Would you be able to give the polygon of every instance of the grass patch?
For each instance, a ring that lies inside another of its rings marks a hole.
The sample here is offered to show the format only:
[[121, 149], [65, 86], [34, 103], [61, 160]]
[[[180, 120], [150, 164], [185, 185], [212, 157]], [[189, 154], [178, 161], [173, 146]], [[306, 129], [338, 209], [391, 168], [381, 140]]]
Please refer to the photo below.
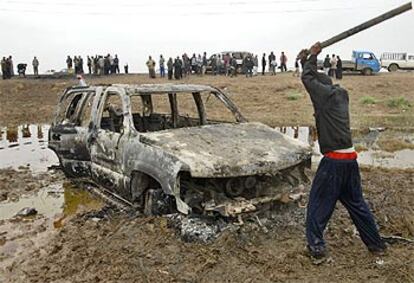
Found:
[[402, 97], [397, 97], [389, 100], [387, 104], [389, 108], [398, 108], [406, 110], [407, 109], [411, 107], [411, 105], [409, 101], [406, 98]]
[[414, 144], [411, 143], [404, 140], [396, 139], [391, 139], [380, 139], [378, 142], [379, 147], [383, 150], [387, 152], [394, 152], [406, 149], [414, 149]]
[[298, 92], [291, 92], [289, 93], [288, 93], [286, 97], [287, 97], [287, 99], [291, 101], [295, 101], [301, 99], [303, 96], [303, 94]]
[[378, 102], [374, 97], [370, 96], [363, 96], [360, 100], [361, 103], [365, 105], [370, 105], [377, 104]]

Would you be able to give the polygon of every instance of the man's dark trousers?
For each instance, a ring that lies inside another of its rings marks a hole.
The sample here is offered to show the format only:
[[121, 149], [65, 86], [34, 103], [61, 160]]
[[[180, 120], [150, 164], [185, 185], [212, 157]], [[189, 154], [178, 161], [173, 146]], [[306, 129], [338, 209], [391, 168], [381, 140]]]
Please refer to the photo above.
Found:
[[306, 226], [306, 235], [309, 247], [312, 252], [315, 248], [324, 249], [325, 245], [323, 237], [323, 232], [334, 210], [337, 199], [341, 202], [348, 211], [354, 224], [357, 228], [361, 238], [370, 251], [376, 251], [384, 248], [383, 242], [379, 234], [373, 217], [362, 195], [361, 182], [358, 164], [356, 160], [337, 160], [324, 157], [321, 161], [312, 185], [308, 204]]

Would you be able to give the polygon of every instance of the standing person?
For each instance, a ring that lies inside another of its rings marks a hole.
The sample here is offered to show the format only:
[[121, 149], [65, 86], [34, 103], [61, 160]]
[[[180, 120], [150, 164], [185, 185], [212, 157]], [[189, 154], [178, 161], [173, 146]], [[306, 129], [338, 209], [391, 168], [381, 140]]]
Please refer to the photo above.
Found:
[[300, 60], [295, 60], [295, 71], [293, 75], [295, 77], [299, 77], [300, 75], [299, 63], [298, 61]]
[[149, 73], [149, 77], [152, 78], [156, 78], [155, 69], [156, 64], [154, 60], [153, 60], [151, 56], [149, 56], [149, 58], [147, 62], [146, 63], [147, 68], [148, 66]]
[[280, 60], [281, 64], [281, 66], [280, 67], [282, 72], [286, 72], [287, 70], [287, 61], [288, 61], [287, 57], [284, 52], [281, 52]]
[[211, 62], [212, 71], [213, 75], [216, 75], [216, 56], [215, 53], [212, 57]]
[[32, 62], [33, 70], [35, 76], [38, 76], [38, 72], [39, 62], [37, 58], [35, 57], [37, 56], [35, 56]]
[[164, 60], [163, 55], [160, 55], [159, 63], [160, 67], [160, 77], [163, 78], [165, 77], [165, 58]]
[[115, 74], [119, 74], [120, 72], [119, 63], [119, 59], [116, 53], [115, 56], [113, 60], [114, 60], [114, 68]]
[[84, 70], [83, 66], [84, 64], [83, 59], [80, 55], [78, 58], [79, 62], [79, 68], [80, 74], [84, 74]]
[[167, 63], [168, 76], [168, 80], [172, 80], [173, 74], [173, 70], [174, 66], [173, 59], [170, 57]]
[[237, 76], [237, 70], [238, 66], [236, 57], [235, 56], [234, 54], [233, 56], [230, 63], [231, 65], [231, 77], [232, 77], [235, 76], [233, 77]]
[[2, 78], [3, 80], [7, 79], [7, 72], [6, 59], [4, 56], [1, 61], [1, 66]]
[[73, 61], [75, 74], [79, 74], [79, 61], [77, 57], [78, 56], [74, 56], [74, 57]]
[[274, 51], [272, 51], [269, 56], [268, 58], [269, 66], [269, 71], [271, 74], [272, 75], [276, 75], [276, 65], [277, 65], [276, 61], [276, 57], [273, 52]]
[[259, 63], [258, 59], [258, 55], [255, 55], [254, 59], [253, 60], [254, 65], [253, 70], [253, 76], [257, 76], [258, 72], [258, 67]]
[[221, 56], [219, 53], [218, 56], [216, 58], [216, 74], [220, 75], [222, 67], [222, 63]]
[[336, 202], [339, 200], [349, 212], [351, 218], [368, 250], [376, 254], [384, 253], [386, 247], [378, 232], [376, 224], [362, 193], [360, 175], [357, 159], [357, 154], [353, 146], [350, 127], [349, 100], [348, 92], [338, 85], [334, 85], [329, 77], [317, 71], [317, 57], [322, 50], [320, 43], [316, 43], [310, 50], [302, 50], [298, 57], [302, 61], [303, 68], [302, 81], [311, 99], [314, 108], [318, 138], [321, 152], [324, 156], [320, 163], [313, 181], [307, 209], [306, 232], [309, 253], [314, 259], [321, 260], [327, 256], [323, 233], [330, 218], [335, 208]]
[[246, 59], [246, 66], [247, 70], [246, 77], [252, 77], [253, 73], [254, 62], [253, 61], [250, 55], [248, 55]]
[[263, 53], [262, 62], [262, 75], [265, 75], [266, 61], [266, 55], [267, 54]]
[[129, 67], [127, 62], [126, 64], [125, 62], [124, 69], [125, 74], [129, 74], [128, 73], [129, 69], [128, 71]]
[[190, 61], [191, 67], [190, 75], [192, 73], [196, 73], [197, 71], [197, 59], [195, 53], [193, 53], [193, 55]]
[[109, 75], [111, 66], [110, 63], [110, 55], [108, 54], [104, 59], [104, 75]]
[[97, 59], [98, 59], [96, 55], [95, 56], [91, 56], [92, 64], [92, 74], [96, 75], [97, 73], [98, 66], [97, 63], [98, 62]]
[[202, 68], [203, 62], [202, 58], [200, 54], [198, 54], [197, 59], [197, 74], [201, 76], [202, 74]]
[[340, 56], [337, 56], [337, 61], [336, 78], [339, 80], [341, 80], [343, 76], [342, 61], [340, 58]]
[[66, 61], [68, 71], [69, 69], [70, 71], [73, 67], [73, 62], [72, 58], [68, 55]]
[[230, 65], [230, 55], [231, 54], [227, 53], [223, 56], [224, 66], [224, 72], [227, 77], [229, 75]]
[[10, 67], [9, 72], [9, 78], [13, 77], [14, 75], [14, 66], [12, 56], [10, 55], [8, 59], [9, 69]]
[[102, 55], [100, 55], [98, 61], [98, 75], [107, 74], [105, 73], [106, 69], [106, 58], [104, 59]]
[[327, 54], [325, 58], [323, 63], [324, 73], [329, 76], [330, 74], [330, 68], [331, 66], [329, 54]]
[[206, 52], [203, 53], [202, 62], [202, 75], [205, 75], [208, 63], [207, 56]]
[[178, 55], [174, 62], [174, 77], [177, 81], [178, 80], [182, 78], [182, 63]]
[[336, 78], [337, 62], [337, 60], [335, 54], [333, 54], [330, 62], [331, 67], [330, 68], [330, 76], [334, 78]]
[[88, 72], [90, 76], [92, 73], [92, 60], [90, 56], [87, 56], [87, 60]]

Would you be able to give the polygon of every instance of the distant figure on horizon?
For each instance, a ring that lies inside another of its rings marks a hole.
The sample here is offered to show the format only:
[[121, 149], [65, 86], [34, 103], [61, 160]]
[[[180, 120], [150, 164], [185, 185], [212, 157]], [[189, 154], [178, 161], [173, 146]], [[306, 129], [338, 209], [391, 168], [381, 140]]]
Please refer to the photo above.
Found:
[[332, 78], [336, 78], [337, 62], [337, 60], [335, 54], [333, 54], [331, 59], [330, 62], [331, 65], [330, 70], [330, 75]]
[[174, 62], [174, 76], [176, 80], [177, 80], [181, 79], [183, 75], [182, 73], [183, 61], [182, 62], [178, 55]]
[[339, 80], [341, 80], [343, 76], [342, 61], [340, 58], [340, 56], [337, 56], [337, 62], [336, 77]]
[[266, 55], [267, 54], [263, 53], [262, 62], [262, 75], [265, 75], [266, 61]]
[[149, 58], [147, 62], [146, 63], [147, 66], [149, 71], [149, 77], [152, 78], [156, 78], [155, 69], [156, 62], [153, 60], [151, 56], [149, 56]]
[[247, 71], [246, 73], [246, 77], [252, 77], [253, 75], [253, 70], [254, 64], [253, 60], [249, 54], [246, 59], [246, 67]]
[[73, 61], [71, 57], [69, 56], [68, 55], [66, 60], [67, 68], [69, 70], [71, 70], [73, 67]]
[[126, 73], [127, 75], [129, 70], [127, 69], [129, 68], [128, 63], [125, 63], [124, 68], [125, 75]]
[[272, 51], [269, 56], [268, 58], [269, 66], [269, 71], [271, 74], [272, 75], [276, 75], [276, 65], [277, 67], [276, 57], [273, 52], [274, 51]]
[[87, 56], [87, 61], [88, 71], [89, 75], [92, 74], [92, 60], [90, 56]]
[[38, 76], [38, 72], [39, 62], [37, 58], [35, 57], [37, 56], [35, 56], [32, 62], [33, 70], [35, 76]]
[[287, 61], [288, 61], [287, 57], [284, 52], [281, 52], [280, 60], [281, 64], [280, 68], [282, 72], [286, 72], [287, 70]]
[[172, 58], [170, 57], [167, 63], [168, 75], [168, 80], [172, 80], [173, 74], [174, 63]]
[[205, 75], [208, 63], [207, 54], [206, 52], [203, 52], [202, 61], [202, 67], [201, 74], [204, 75]]
[[115, 56], [113, 60], [114, 66], [114, 70], [115, 74], [119, 74], [120, 72], [119, 63], [119, 59], [116, 53]]
[[327, 54], [324, 60], [323, 65], [324, 71], [326, 75], [329, 75], [331, 65], [330, 61], [330, 57], [329, 54]]
[[258, 55], [256, 54], [253, 59], [254, 66], [253, 69], [253, 76], [257, 76], [258, 74], [258, 67], [259, 63], [258, 59]]
[[163, 78], [165, 77], [165, 58], [164, 60], [163, 55], [160, 55], [159, 63], [160, 69], [160, 77]]

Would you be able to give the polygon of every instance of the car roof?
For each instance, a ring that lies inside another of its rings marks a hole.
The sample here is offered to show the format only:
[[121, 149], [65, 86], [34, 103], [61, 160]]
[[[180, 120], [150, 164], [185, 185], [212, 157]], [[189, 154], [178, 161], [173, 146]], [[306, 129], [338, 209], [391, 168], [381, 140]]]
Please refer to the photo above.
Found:
[[70, 89], [85, 89], [92, 90], [98, 87], [102, 87], [107, 88], [112, 87], [116, 87], [125, 89], [128, 95], [151, 94], [157, 94], [174, 93], [187, 92], [191, 93], [198, 92], [220, 92], [217, 88], [210, 86], [206, 85], [188, 84], [138, 84], [114, 84], [110, 85], [94, 85], [82, 87], [76, 86]]

